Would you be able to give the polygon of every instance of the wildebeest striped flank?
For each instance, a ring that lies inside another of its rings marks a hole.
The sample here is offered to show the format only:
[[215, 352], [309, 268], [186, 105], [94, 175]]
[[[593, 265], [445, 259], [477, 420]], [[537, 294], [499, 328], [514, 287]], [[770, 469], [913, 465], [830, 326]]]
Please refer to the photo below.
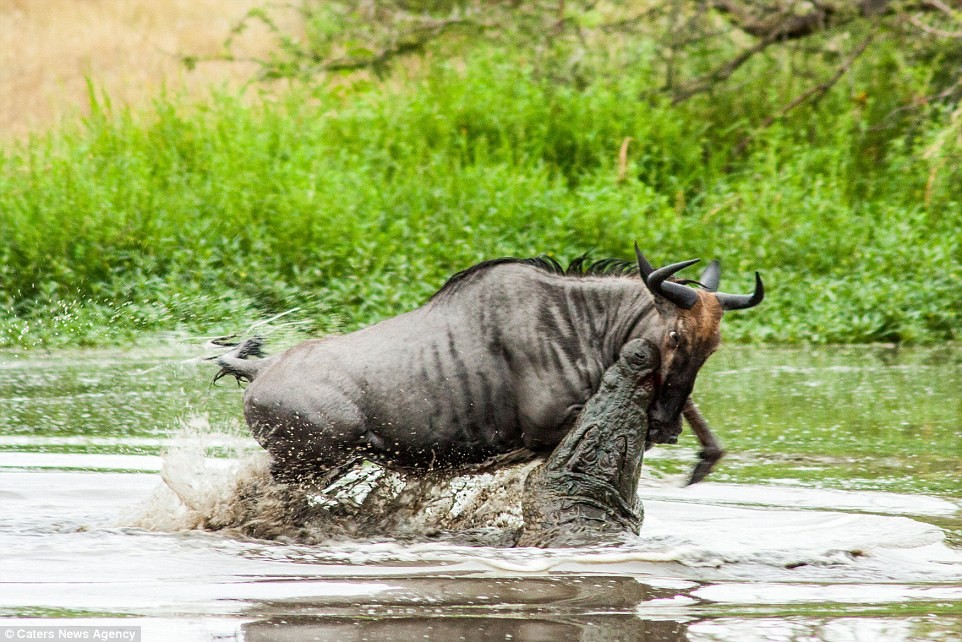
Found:
[[711, 263], [697, 282], [679, 281], [672, 275], [696, 261], [671, 264], [655, 271], [636, 247], [637, 262], [576, 260], [566, 269], [550, 258], [488, 260], [458, 273], [419, 308], [349, 334], [307, 341], [279, 355], [250, 360], [260, 345], [251, 341], [216, 359], [222, 372], [250, 382], [244, 397], [245, 417], [255, 438], [272, 455], [274, 476], [286, 480], [323, 475], [363, 457], [406, 469], [460, 466], [514, 451], [537, 453], [552, 449], [571, 428], [588, 399], [598, 390], [603, 373], [617, 360], [622, 346], [635, 338], [652, 342], [661, 355], [655, 399], [649, 410], [649, 441], [673, 443], [681, 429], [681, 414], [702, 365], [718, 345], [722, 312], [753, 307], [765, 296], [759, 276], [752, 296], [718, 293], [718, 262]]

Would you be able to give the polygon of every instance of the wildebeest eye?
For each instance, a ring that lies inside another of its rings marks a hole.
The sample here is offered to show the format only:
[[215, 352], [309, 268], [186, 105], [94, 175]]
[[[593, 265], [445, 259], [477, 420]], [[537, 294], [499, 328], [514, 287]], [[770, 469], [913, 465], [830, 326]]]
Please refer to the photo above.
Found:
[[680, 337], [678, 333], [674, 331], [670, 331], [668, 336], [669, 340], [669, 345], [673, 348], [677, 348], [680, 344]]

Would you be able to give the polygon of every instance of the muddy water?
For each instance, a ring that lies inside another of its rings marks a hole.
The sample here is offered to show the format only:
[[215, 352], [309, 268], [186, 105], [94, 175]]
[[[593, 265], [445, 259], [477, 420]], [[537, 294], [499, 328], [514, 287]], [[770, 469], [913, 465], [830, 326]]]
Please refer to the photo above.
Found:
[[[434, 506], [402, 521], [408, 530], [357, 539], [323, 530], [324, 523], [288, 524], [276, 503], [251, 500], [250, 485], [263, 474], [263, 460], [238, 422], [241, 393], [231, 385], [209, 388], [210, 369], [181, 361], [192, 355], [187, 349], [167, 347], [128, 353], [0, 354], [0, 624], [116, 623], [143, 627], [144, 640], [326, 640], [473, 639], [558, 640], [962, 640], [962, 349], [957, 347], [904, 351], [879, 348], [804, 350], [726, 348], [714, 358], [698, 385], [702, 406], [731, 453], [708, 483], [685, 489], [680, 485], [695, 453], [691, 440], [649, 452], [640, 491], [647, 513], [641, 534], [616, 546], [581, 549], [503, 549], [439, 536], [451, 520]], [[509, 493], [516, 479], [507, 473], [498, 479], [462, 480], [450, 486], [448, 510], [462, 516], [483, 509], [488, 530], [508, 529], [518, 519]], [[331, 520], [352, 519], [342, 511]]]

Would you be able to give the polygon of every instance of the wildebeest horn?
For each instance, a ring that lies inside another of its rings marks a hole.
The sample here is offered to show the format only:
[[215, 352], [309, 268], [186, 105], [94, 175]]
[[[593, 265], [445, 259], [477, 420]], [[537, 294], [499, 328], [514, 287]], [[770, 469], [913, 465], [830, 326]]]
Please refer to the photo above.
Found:
[[643, 280], [647, 281], [648, 277], [654, 272], [654, 268], [640, 250], [640, 249], [636, 240], [634, 247], [639, 267], [639, 270]]
[[718, 259], [713, 259], [702, 273], [698, 281], [710, 292], [716, 292], [718, 289], [720, 281], [720, 263]]
[[750, 295], [737, 295], [722, 293], [716, 293], [716, 297], [724, 310], [728, 311], [745, 309], [753, 307], [761, 303], [764, 298], [764, 288], [762, 280], [758, 272], [755, 272], [755, 291]]
[[699, 258], [668, 265], [653, 271], [645, 280], [647, 287], [653, 294], [662, 296], [682, 308], [690, 310], [698, 300], [698, 295], [695, 290], [680, 284], [666, 281], [667, 278], [684, 268], [698, 262]]

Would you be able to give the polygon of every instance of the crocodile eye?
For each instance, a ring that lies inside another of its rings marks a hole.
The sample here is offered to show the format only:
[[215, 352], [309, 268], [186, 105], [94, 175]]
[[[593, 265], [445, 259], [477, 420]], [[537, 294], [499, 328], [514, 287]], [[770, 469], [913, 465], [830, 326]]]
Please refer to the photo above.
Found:
[[668, 336], [669, 340], [669, 344], [671, 348], [678, 348], [680, 344], [680, 337], [678, 333], [674, 331], [670, 331]]

